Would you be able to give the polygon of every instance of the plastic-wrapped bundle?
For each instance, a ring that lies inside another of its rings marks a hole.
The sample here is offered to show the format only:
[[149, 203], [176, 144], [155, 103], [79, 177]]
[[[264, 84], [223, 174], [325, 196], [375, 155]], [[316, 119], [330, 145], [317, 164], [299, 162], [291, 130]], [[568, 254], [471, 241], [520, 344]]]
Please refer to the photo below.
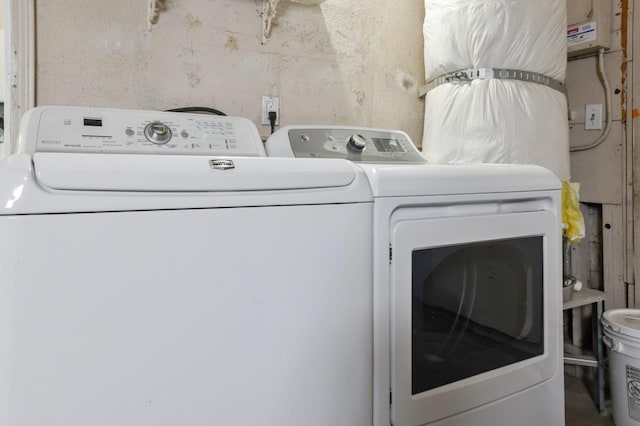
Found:
[[[553, 171], [562, 179], [569, 180], [569, 143], [566, 96], [552, 88], [534, 83], [511, 80], [490, 80], [454, 81], [438, 86], [427, 93], [423, 152], [429, 160], [436, 162], [486, 162], [539, 164]], [[467, 69], [490, 68], [519, 70], [538, 73], [563, 82], [566, 72], [566, 6], [564, 0], [425, 0], [425, 22], [424, 27], [426, 80], [431, 80], [444, 74]]]
[[455, 71], [460, 69], [489, 67], [517, 69], [541, 73], [563, 82], [566, 72], [566, 0], [425, 0], [425, 18], [424, 27], [426, 76], [429, 80], [447, 72]]
[[536, 164], [546, 167], [565, 180], [569, 180], [569, 153], [566, 97], [561, 93], [538, 84], [499, 80], [477, 80], [464, 84], [446, 84], [433, 89], [427, 96], [423, 152], [430, 161], [439, 162], [468, 163], [480, 162], [495, 163], [517, 163]]

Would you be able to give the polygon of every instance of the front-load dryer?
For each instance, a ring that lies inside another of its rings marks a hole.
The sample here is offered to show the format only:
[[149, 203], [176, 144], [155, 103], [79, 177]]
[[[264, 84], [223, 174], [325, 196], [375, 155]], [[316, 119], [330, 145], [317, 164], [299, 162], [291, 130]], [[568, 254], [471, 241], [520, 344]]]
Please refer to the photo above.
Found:
[[343, 159], [325, 162], [264, 158], [263, 144], [252, 122], [237, 118], [158, 112], [48, 106], [31, 111], [22, 122], [19, 152], [0, 164], [0, 424], [4, 426], [59, 426], [364, 425], [372, 424], [372, 260], [371, 256], [372, 196], [365, 173]]
[[267, 155], [274, 157], [350, 159], [367, 173], [374, 197], [373, 296], [374, 348], [373, 353], [373, 425], [378, 426], [479, 426], [531, 426], [564, 424], [561, 301], [561, 184], [551, 172], [532, 165], [427, 165], [407, 135], [398, 131], [328, 126], [282, 127], [267, 140]]

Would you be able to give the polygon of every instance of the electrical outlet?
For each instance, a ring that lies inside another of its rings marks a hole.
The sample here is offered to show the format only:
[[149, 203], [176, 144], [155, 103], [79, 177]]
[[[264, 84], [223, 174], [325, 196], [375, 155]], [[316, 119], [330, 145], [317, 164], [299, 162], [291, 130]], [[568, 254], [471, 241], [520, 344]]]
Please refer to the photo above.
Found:
[[585, 111], [585, 130], [602, 130], [602, 104], [587, 104]]
[[279, 125], [280, 121], [279, 104], [279, 97], [275, 96], [262, 96], [262, 125], [270, 125], [270, 122], [268, 112], [276, 112], [276, 120], [275, 125]]

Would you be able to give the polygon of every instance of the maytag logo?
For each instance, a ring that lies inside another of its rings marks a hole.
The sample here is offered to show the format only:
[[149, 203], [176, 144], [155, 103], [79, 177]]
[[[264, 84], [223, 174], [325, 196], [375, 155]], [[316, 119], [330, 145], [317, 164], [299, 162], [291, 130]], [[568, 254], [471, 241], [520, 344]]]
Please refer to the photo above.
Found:
[[233, 160], [223, 159], [212, 159], [214, 160], [210, 160], [210, 164], [211, 168], [219, 170], [225, 170], [234, 169], [235, 167]]

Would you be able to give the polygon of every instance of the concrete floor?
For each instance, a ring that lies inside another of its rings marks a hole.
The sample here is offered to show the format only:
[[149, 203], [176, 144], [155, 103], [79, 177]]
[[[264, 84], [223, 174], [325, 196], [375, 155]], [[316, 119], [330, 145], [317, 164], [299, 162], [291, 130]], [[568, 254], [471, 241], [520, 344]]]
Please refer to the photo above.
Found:
[[581, 379], [565, 374], [565, 426], [613, 426], [614, 424], [610, 415], [610, 404], [607, 404], [607, 409], [604, 414], [599, 414], [586, 386]]

